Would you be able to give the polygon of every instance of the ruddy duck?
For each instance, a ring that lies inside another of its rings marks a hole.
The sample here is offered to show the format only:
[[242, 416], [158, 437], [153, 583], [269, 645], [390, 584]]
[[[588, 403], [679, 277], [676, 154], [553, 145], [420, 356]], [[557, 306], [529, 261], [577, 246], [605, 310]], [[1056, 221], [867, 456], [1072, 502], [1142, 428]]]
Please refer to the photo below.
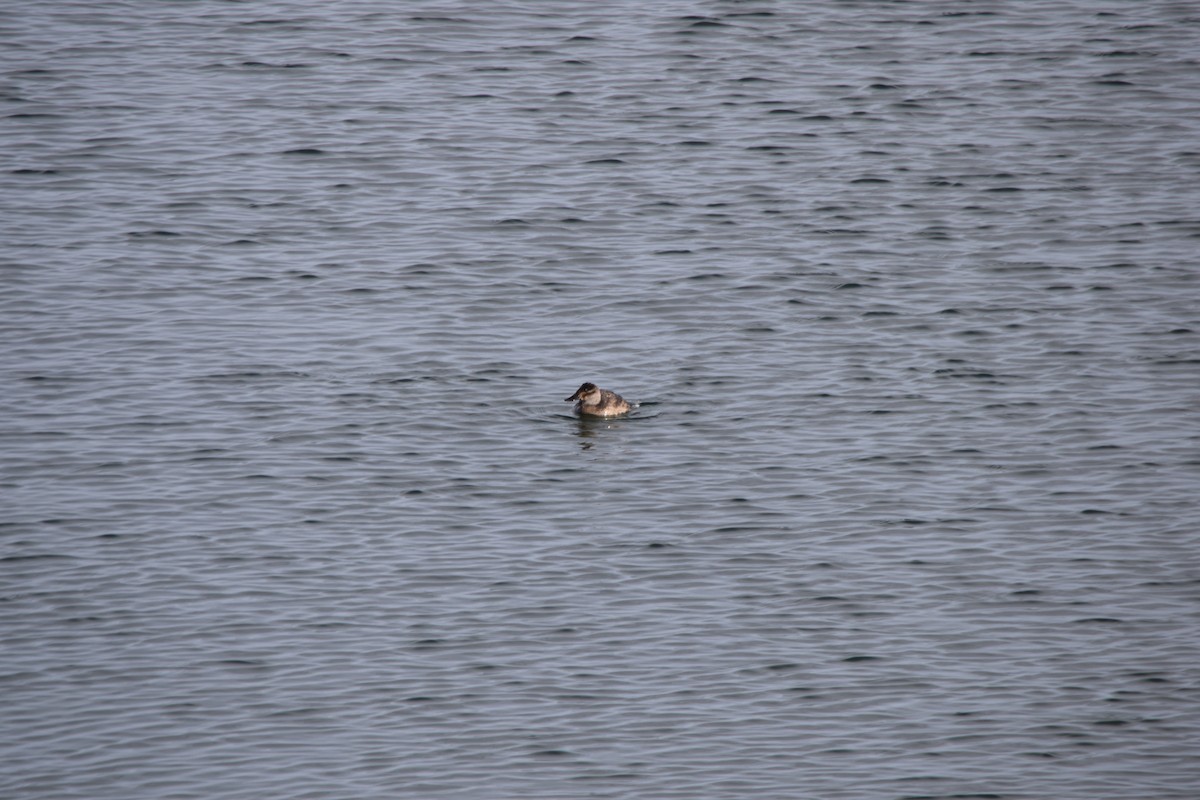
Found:
[[607, 417], [623, 414], [631, 410], [631, 404], [617, 394], [609, 390], [602, 389], [589, 382], [584, 382], [572, 396], [564, 399], [568, 402], [575, 401], [574, 411], [580, 415]]

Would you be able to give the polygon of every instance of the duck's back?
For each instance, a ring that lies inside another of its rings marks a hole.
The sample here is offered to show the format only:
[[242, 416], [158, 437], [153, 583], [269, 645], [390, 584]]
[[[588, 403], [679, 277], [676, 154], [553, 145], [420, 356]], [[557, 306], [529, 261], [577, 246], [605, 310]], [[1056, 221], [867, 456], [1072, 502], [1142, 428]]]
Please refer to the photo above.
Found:
[[605, 415], [614, 415], [628, 412], [632, 406], [626, 400], [616, 393], [610, 390], [602, 390], [598, 410]]

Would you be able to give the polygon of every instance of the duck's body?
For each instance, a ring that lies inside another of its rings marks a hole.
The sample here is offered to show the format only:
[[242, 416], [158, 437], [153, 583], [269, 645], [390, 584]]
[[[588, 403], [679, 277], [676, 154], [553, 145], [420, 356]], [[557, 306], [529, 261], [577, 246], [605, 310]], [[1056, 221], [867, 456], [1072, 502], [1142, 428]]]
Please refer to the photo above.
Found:
[[619, 395], [609, 390], [602, 389], [587, 381], [571, 396], [564, 400], [568, 402], [575, 401], [574, 412], [582, 416], [588, 416], [609, 417], [624, 414], [631, 410], [631, 404]]

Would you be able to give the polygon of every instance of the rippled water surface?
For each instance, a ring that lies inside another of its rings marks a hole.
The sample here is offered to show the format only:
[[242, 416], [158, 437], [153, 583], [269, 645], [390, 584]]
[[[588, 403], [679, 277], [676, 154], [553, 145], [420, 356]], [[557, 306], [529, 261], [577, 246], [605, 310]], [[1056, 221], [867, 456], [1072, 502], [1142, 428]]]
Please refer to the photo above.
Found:
[[[3, 318], [0, 570], [0, 796], [25, 800], [164, 798], [1029, 798], [1194, 798], [1200, 775], [1199, 534], [1200, 15], [1191, 3], [740, 2], [92, 3], [61, 1], [8, 7], [0, 67]], [[629, 418], [580, 422], [561, 399], [588, 379], [642, 403]]]

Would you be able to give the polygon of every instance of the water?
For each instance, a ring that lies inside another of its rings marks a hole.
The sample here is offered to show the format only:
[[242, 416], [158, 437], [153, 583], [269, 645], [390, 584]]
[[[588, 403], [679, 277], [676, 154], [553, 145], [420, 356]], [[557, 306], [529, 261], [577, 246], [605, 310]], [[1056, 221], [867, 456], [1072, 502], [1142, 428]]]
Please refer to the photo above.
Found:
[[[2, 796], [9, 798], [1194, 798], [1198, 775], [1197, 365], [1200, 132], [1197, 15], [1190, 4], [1064, 3], [420, 3], [93, 4], [63, 1], [4, 11], [3, 333]], [[561, 400], [587, 379], [643, 403], [628, 419], [579, 422]]]

